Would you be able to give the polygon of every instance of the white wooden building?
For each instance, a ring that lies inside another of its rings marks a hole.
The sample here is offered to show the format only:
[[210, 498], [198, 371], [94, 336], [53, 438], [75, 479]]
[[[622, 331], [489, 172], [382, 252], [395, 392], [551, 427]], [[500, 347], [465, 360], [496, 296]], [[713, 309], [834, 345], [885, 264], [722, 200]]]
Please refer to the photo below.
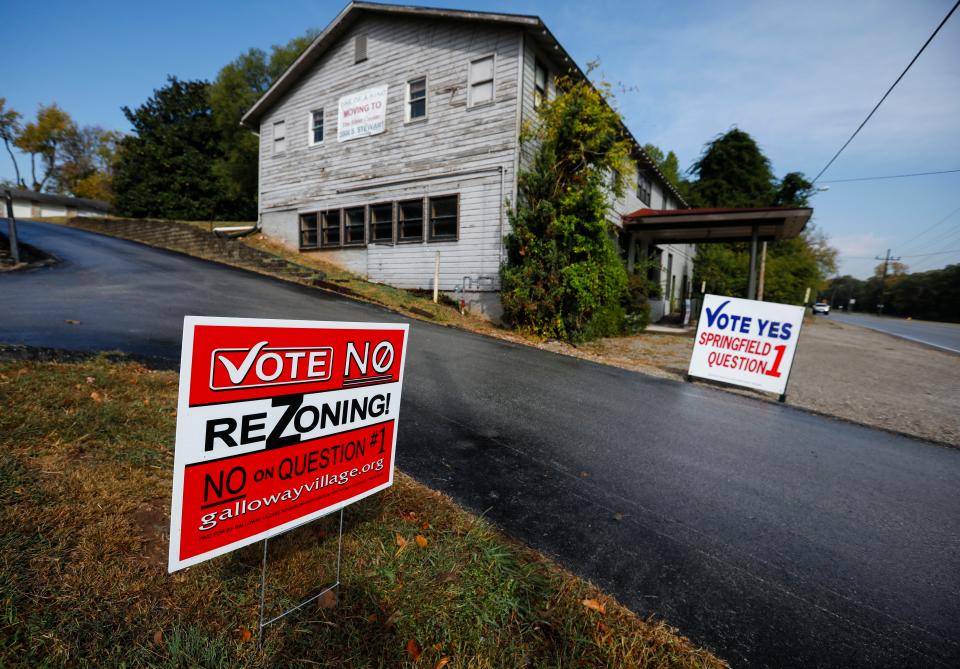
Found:
[[[517, 173], [526, 159], [518, 140], [522, 123], [534, 118], [538, 99], [550, 95], [554, 75], [585, 76], [538, 17], [355, 2], [348, 5], [244, 116], [242, 123], [260, 135], [259, 212], [263, 232], [305, 253], [323, 253], [325, 258], [373, 281], [405, 288], [432, 288], [436, 253], [440, 254], [440, 290], [452, 294], [463, 290], [471, 310], [498, 317], [500, 269], [505, 257], [503, 238], [508, 232], [507, 206], [516, 199]], [[636, 142], [637, 184], [611, 211], [612, 220], [639, 209], [674, 209], [686, 205]], [[655, 319], [677, 304], [692, 274], [693, 245], [650, 249], [660, 261], [664, 300], [653, 307]], [[636, 256], [633, 248], [624, 250], [625, 261]]]

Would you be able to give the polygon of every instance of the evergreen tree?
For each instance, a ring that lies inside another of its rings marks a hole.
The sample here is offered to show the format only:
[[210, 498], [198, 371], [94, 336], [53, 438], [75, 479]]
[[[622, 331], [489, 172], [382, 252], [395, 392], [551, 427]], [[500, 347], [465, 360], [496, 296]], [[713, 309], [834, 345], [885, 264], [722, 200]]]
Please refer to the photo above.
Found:
[[631, 147], [622, 134], [620, 117], [607, 102], [610, 88], [564, 78], [557, 82], [558, 95], [539, 106], [537, 123], [524, 131], [523, 142], [534, 144], [532, 166], [519, 174], [519, 200], [510, 214], [512, 233], [507, 237], [508, 262], [503, 271], [502, 299], [505, 321], [543, 336], [572, 340], [585, 339], [618, 333], [623, 329], [627, 276], [615, 244], [613, 226], [607, 219], [610, 195], [621, 196]]
[[213, 164], [222, 154], [222, 148], [208, 100], [209, 83], [202, 81], [182, 81], [170, 76], [167, 86], [156, 90], [144, 104], [134, 110], [124, 106], [123, 111], [135, 133], [123, 138], [114, 178], [115, 209], [120, 215], [178, 219], [211, 220], [222, 218], [221, 184], [213, 172]]

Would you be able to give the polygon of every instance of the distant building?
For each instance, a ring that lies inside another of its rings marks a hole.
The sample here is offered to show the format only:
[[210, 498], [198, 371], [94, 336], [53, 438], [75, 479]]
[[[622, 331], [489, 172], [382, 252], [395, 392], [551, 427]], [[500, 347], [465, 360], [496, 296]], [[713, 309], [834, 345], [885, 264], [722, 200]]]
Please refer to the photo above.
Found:
[[[14, 217], [18, 219], [25, 219], [52, 216], [102, 216], [108, 214], [110, 210], [110, 205], [102, 201], [79, 198], [12, 188], [8, 189], [0, 188], [0, 195], [4, 195], [7, 189], [12, 195], [13, 201]], [[0, 218], [7, 217], [6, 204], [1, 204]]]
[[[450, 294], [461, 290], [473, 310], [499, 316], [500, 269], [505, 255], [503, 240], [508, 231], [507, 206], [517, 198], [517, 172], [532, 157], [521, 150], [518, 139], [522, 124], [533, 119], [539, 101], [552, 95], [556, 74], [584, 75], [538, 17], [354, 2], [347, 6], [243, 117], [242, 123], [260, 135], [259, 214], [263, 232], [301, 251], [325, 253], [327, 259], [369, 279], [404, 288], [432, 288], [435, 254], [440, 252], [440, 289]], [[621, 215], [641, 209], [672, 210], [686, 205], [631, 135], [639, 178], [611, 211], [611, 220], [622, 229]], [[654, 320], [678, 307], [690, 285], [694, 244], [645, 247], [663, 287], [663, 299], [653, 305]], [[636, 260], [635, 236], [621, 234], [625, 259]]]

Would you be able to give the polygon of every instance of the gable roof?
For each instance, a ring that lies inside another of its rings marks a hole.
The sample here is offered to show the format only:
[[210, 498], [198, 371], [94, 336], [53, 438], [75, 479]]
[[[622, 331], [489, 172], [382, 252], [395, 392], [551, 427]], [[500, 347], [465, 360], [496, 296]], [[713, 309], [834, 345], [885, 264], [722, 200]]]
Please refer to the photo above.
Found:
[[[362, 1], [355, 1], [349, 3], [278, 78], [241, 118], [241, 125], [255, 131], [259, 130], [259, 122], [274, 104], [297, 83], [334, 43], [352, 27], [363, 15], [370, 14], [408, 16], [515, 26], [533, 39], [542, 49], [567, 68], [569, 74], [585, 80], [589, 79], [538, 16], [465, 10], [446, 9]], [[627, 127], [622, 125], [624, 133], [634, 146], [635, 154], [645, 163], [645, 167], [657, 176], [659, 182], [684, 206], [688, 205], [675, 187], [669, 182]]]
[[0, 196], [9, 191], [14, 200], [24, 200], [86, 210], [97, 211], [105, 213], [110, 212], [110, 204], [102, 201], [57, 194], [39, 192], [15, 188], [1, 188]]

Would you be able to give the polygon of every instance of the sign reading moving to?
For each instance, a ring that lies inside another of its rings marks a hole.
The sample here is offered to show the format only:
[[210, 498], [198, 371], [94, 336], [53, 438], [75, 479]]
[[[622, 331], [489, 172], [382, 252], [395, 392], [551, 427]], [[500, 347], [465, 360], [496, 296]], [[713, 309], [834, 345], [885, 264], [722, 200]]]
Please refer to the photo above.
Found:
[[340, 142], [385, 132], [388, 85], [377, 86], [340, 97], [338, 104], [338, 120], [337, 137]]
[[784, 393], [795, 353], [804, 314], [803, 307], [705, 294], [688, 373], [694, 376], [780, 394]]
[[169, 567], [171, 572], [273, 536], [362, 499], [392, 485], [397, 430], [408, 328], [406, 324], [374, 324], [198, 317], [187, 316], [184, 323], [171, 512]]

